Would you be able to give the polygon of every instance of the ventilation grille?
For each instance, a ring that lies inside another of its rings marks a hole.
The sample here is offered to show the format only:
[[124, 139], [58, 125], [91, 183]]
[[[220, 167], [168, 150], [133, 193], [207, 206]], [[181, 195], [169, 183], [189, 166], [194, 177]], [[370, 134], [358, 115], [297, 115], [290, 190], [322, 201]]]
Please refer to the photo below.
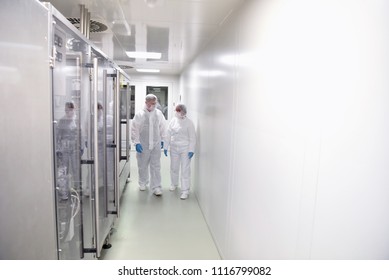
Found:
[[[107, 26], [102, 23], [92, 20], [90, 20], [90, 32], [102, 32], [107, 30], [108, 28]], [[78, 29], [80, 29], [80, 19], [78, 18], [66, 18]]]

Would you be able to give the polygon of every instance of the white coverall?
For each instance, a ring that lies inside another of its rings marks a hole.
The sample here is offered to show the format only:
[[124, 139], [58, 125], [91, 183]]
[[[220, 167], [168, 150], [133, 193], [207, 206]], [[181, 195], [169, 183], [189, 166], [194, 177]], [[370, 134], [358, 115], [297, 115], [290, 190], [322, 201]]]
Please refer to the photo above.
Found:
[[165, 119], [160, 110], [155, 109], [150, 112], [145, 108], [137, 113], [132, 121], [131, 130], [131, 140], [134, 145], [141, 144], [143, 149], [142, 153], [137, 153], [137, 157], [139, 177], [139, 185], [144, 187], [148, 185], [150, 177], [150, 187], [153, 192], [157, 188], [161, 188], [160, 158], [161, 156], [161, 142], [165, 137], [167, 124]]
[[174, 186], [178, 186], [180, 165], [181, 165], [181, 193], [189, 193], [190, 187], [190, 177], [191, 173], [190, 166], [190, 160], [188, 154], [190, 152], [195, 152], [196, 141], [196, 137], [194, 125], [192, 121], [185, 116], [183, 119], [175, 117], [170, 121], [167, 131], [166, 136], [164, 143], [165, 145], [164, 149], [170, 149], [171, 165], [170, 171], [171, 175], [171, 184]]
[[75, 116], [67, 117], [69, 116], [65, 116], [59, 120], [56, 130], [56, 134], [58, 157], [57, 167], [58, 175], [58, 186], [61, 199], [67, 199], [70, 194], [69, 186], [74, 187], [80, 185], [80, 149], [79, 136], [80, 130], [77, 125]]

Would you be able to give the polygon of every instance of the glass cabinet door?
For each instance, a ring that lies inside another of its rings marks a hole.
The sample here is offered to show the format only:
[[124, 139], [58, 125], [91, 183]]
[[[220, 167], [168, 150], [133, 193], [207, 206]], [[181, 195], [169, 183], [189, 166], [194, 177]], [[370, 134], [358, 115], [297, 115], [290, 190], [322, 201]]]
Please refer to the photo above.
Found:
[[85, 151], [85, 140], [81, 132], [82, 128], [81, 123], [81, 108], [82, 104], [81, 95], [82, 64], [86, 53], [86, 46], [82, 40], [76, 36], [64, 26], [59, 23], [55, 26], [53, 38], [55, 53], [55, 61], [53, 69], [53, 96], [54, 144], [55, 183], [56, 195], [56, 208], [58, 240], [58, 255], [59, 259], [78, 259], [82, 258], [82, 188], [81, 157]]
[[116, 207], [116, 195], [117, 173], [117, 163], [118, 161], [116, 153], [118, 148], [117, 129], [117, 122], [119, 121], [117, 109], [117, 95], [116, 86], [117, 75], [116, 70], [109, 64], [105, 66], [103, 71], [104, 81], [104, 93], [102, 97], [104, 101], [106, 109], [103, 115], [105, 119], [105, 151], [106, 155], [104, 163], [105, 165], [107, 178], [105, 183], [106, 187], [106, 210], [107, 214], [116, 215], [117, 210]]
[[116, 204], [117, 164], [116, 166], [117, 158], [116, 153], [117, 149], [116, 124], [118, 120], [117, 116], [116, 85], [116, 71], [107, 59], [101, 56], [97, 53], [93, 53], [94, 61], [93, 90], [94, 100], [92, 103], [93, 119], [92, 132], [94, 145], [94, 153], [93, 151], [95, 165], [94, 170], [94, 180], [92, 194], [94, 201], [93, 216], [95, 232], [94, 241], [97, 256], [99, 256], [101, 250], [105, 244], [106, 238], [109, 234], [117, 211]]
[[112, 227], [116, 209], [115, 184], [117, 180], [115, 162], [117, 162], [116, 149], [115, 122], [117, 122], [115, 104], [116, 70], [110, 65], [109, 61], [57, 20], [54, 33], [55, 55], [56, 60], [53, 69], [53, 108], [54, 130], [54, 147], [56, 202], [58, 242], [58, 259], [98, 258]]
[[130, 128], [129, 124], [130, 114], [130, 94], [131, 90], [129, 81], [124, 75], [120, 74], [120, 140], [121, 138], [120, 145], [120, 160], [128, 161], [130, 156], [130, 138], [129, 134]]
[[55, 178], [55, 198], [57, 225], [57, 233], [58, 259], [64, 259], [99, 258], [101, 250], [106, 246], [114, 220], [118, 214], [119, 203], [118, 194], [118, 164], [120, 160], [119, 145], [119, 133], [120, 121], [119, 108], [118, 71], [110, 60], [83, 39], [78, 36], [78, 32], [58, 15], [53, 14], [53, 56], [56, 60], [51, 62], [52, 76], [52, 101]]

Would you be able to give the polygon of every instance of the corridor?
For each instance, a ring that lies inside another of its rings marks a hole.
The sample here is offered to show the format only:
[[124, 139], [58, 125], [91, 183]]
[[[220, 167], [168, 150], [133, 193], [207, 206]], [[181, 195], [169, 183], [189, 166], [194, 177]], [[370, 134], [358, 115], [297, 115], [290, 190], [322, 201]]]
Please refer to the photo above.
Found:
[[187, 200], [180, 200], [179, 188], [173, 192], [169, 191], [170, 182], [169, 175], [169, 169], [170, 159], [161, 154], [161, 166], [163, 193], [162, 197], [156, 197], [148, 190], [141, 192], [138, 187], [137, 165], [135, 151], [131, 151], [131, 180], [127, 185], [122, 197], [120, 211], [120, 216], [116, 223], [110, 240], [111, 248], [102, 251], [102, 260], [165, 260], [184, 259], [191, 260], [200, 259], [216, 260], [220, 257], [207, 226], [193, 191]]

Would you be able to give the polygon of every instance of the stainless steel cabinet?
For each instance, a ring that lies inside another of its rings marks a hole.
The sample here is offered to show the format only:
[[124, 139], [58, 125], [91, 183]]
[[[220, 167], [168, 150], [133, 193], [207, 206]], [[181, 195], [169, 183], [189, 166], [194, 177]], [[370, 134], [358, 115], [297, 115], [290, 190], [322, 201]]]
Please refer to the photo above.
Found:
[[121, 116], [120, 111], [121, 95], [120, 80], [129, 78], [117, 65], [96, 48], [50, 4], [43, 4], [37, 1], [25, 1], [3, 0], [0, 18], [13, 23], [7, 28], [1, 29], [0, 54], [0, 90], [5, 98], [1, 106], [4, 117], [0, 122], [2, 130], [1, 144], [2, 162], [0, 169], [1, 184], [0, 209], [0, 259], [91, 259], [99, 257], [119, 213], [120, 203]]

